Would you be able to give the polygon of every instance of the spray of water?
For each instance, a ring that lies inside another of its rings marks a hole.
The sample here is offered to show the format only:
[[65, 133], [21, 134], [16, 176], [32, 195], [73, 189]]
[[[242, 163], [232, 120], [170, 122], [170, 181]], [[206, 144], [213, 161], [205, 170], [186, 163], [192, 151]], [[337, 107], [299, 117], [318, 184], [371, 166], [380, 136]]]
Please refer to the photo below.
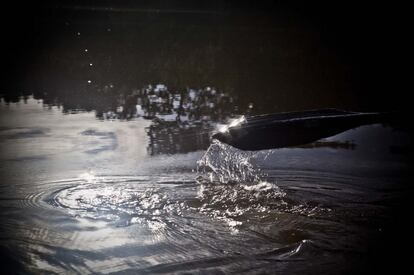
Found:
[[257, 183], [261, 181], [261, 176], [260, 169], [256, 168], [253, 163], [254, 152], [248, 152], [242, 151], [214, 139], [213, 141], [205, 154], [197, 163], [197, 170], [199, 177], [199, 181], [213, 183]]
[[242, 151], [219, 141], [214, 140], [204, 155], [197, 163], [198, 180], [200, 184], [198, 196], [202, 204], [198, 211], [215, 219], [226, 222], [233, 231], [237, 232], [239, 227], [243, 225], [243, 221], [256, 217], [267, 215], [271, 215], [284, 204], [283, 198], [286, 194], [274, 183], [270, 183], [263, 180], [266, 177], [254, 163], [257, 153]]

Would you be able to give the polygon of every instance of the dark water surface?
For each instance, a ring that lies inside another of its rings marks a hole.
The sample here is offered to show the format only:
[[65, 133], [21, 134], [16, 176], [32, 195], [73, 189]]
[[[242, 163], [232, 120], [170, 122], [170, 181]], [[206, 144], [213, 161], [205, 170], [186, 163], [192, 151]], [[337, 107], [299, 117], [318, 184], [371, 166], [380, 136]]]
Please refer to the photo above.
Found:
[[[411, 142], [407, 134], [381, 125], [364, 126], [304, 147], [252, 152], [244, 152], [215, 141], [207, 151], [199, 150], [169, 154], [153, 154], [155, 148], [163, 148], [164, 140], [150, 131], [153, 121], [142, 118], [128, 120], [98, 120], [93, 113], [63, 114], [59, 108], [45, 106], [41, 101], [30, 98], [23, 102], [9, 104], [1, 103], [1, 192], [2, 248], [4, 264], [22, 271], [36, 273], [40, 271], [86, 273], [102, 272], [161, 273], [201, 272], [270, 273], [277, 272], [298, 273], [343, 273], [349, 271], [376, 270], [375, 259], [384, 257], [392, 261], [393, 248], [400, 247], [399, 236], [388, 238], [399, 231], [399, 212], [405, 213], [404, 193], [410, 190], [407, 180], [410, 173], [406, 152]], [[185, 142], [190, 142], [199, 136], [188, 135]]]
[[394, 78], [398, 72], [390, 66], [388, 54], [379, 60], [376, 55], [388, 46], [386, 41], [376, 48], [379, 30], [369, 28], [372, 20], [383, 27], [374, 14], [369, 21], [363, 14], [367, 7], [351, 13], [354, 23], [344, 23], [348, 15], [327, 13], [318, 6], [254, 4], [249, 2], [213, 1], [209, 4], [142, 4], [123, 1], [117, 6], [101, 5], [49, 5], [39, 8], [8, 33], [11, 42], [4, 46], [9, 73], [5, 74], [0, 102], [0, 264], [7, 273], [132, 274], [338, 274], [399, 272], [408, 266], [412, 242], [410, 226], [412, 189], [412, 130], [403, 115], [398, 125], [367, 125], [309, 144], [290, 148], [245, 152], [208, 138], [215, 129], [243, 115], [333, 107], [359, 111], [369, 110], [402, 111], [409, 104]]

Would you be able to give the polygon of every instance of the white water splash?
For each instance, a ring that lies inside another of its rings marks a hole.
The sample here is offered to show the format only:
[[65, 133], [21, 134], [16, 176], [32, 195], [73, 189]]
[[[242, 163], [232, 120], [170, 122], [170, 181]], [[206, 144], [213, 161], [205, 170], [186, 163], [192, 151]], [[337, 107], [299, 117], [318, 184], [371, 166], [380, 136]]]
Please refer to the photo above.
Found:
[[199, 179], [212, 183], [216, 182], [221, 183], [237, 183], [242, 182], [255, 183], [260, 182], [260, 170], [253, 165], [253, 160], [254, 152], [245, 152], [216, 140], [214, 140], [205, 154], [197, 163], [197, 171], [199, 175]]
[[276, 184], [264, 181], [264, 174], [254, 165], [255, 157], [258, 155], [254, 152], [242, 151], [219, 141], [214, 140], [205, 154], [198, 162], [197, 169], [199, 176], [200, 185], [197, 198], [203, 203], [199, 211], [217, 220], [223, 221], [229, 226], [233, 233], [237, 233], [239, 227], [243, 225], [243, 221], [253, 218], [259, 218], [265, 215], [271, 215], [281, 206], [285, 204], [283, 200], [285, 194]]

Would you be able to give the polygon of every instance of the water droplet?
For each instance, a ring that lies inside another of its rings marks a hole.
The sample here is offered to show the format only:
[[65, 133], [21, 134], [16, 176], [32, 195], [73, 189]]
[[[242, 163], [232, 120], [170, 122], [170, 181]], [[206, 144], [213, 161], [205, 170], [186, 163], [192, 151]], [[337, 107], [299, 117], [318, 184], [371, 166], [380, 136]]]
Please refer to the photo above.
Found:
[[77, 32], [77, 36], [80, 36], [80, 32]]
[[89, 66], [92, 67], [93, 65], [93, 63], [89, 63]]
[[86, 52], [88, 52], [88, 49], [83, 50]]
[[90, 80], [86, 81], [90, 84], [92, 81]]

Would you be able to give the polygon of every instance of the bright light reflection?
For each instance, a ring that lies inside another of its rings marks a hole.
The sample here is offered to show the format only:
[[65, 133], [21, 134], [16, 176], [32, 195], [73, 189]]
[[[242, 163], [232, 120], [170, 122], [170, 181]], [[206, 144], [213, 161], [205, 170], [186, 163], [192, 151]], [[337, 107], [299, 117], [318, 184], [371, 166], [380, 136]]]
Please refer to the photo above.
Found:
[[238, 126], [244, 122], [246, 121], [246, 120], [245, 116], [241, 116], [240, 118], [232, 120], [229, 124], [224, 126], [219, 129], [219, 131], [223, 133], [228, 131], [228, 129], [234, 127]]
[[79, 175], [79, 178], [84, 180], [89, 183], [95, 182], [96, 178], [93, 172], [91, 171], [88, 172], [86, 172]]

